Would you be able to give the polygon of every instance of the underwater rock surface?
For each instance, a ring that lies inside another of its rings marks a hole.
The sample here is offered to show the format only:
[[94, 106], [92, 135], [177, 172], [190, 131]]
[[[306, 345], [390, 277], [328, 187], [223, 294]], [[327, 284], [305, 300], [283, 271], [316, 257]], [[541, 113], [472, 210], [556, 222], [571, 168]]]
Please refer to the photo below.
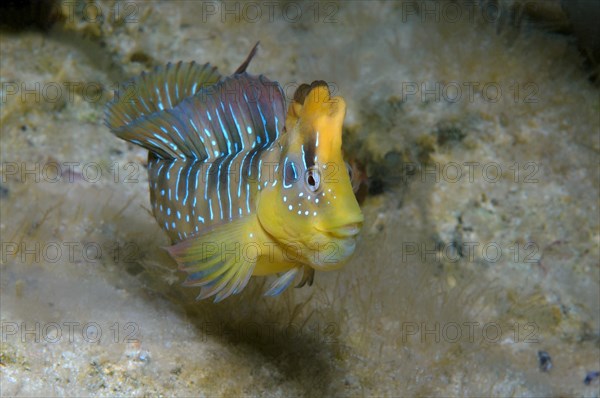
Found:
[[[73, 1], [55, 3], [52, 28], [4, 32], [0, 38], [1, 97], [0, 126], [2, 179], [0, 183], [1, 289], [0, 393], [4, 396], [103, 396], [126, 395], [211, 396], [599, 396], [598, 378], [584, 383], [587, 375], [600, 369], [600, 247], [599, 211], [600, 97], [592, 68], [573, 37], [543, 28], [568, 24], [559, 2], [485, 2], [477, 6], [453, 2], [275, 2], [273, 6], [210, 2]], [[275, 299], [261, 296], [271, 279], [253, 278], [243, 292], [218, 304], [193, 301], [199, 290], [179, 286], [184, 277], [161, 247], [170, 244], [150, 214], [145, 150], [116, 139], [102, 123], [104, 106], [120, 83], [154, 66], [181, 60], [212, 64], [231, 74], [257, 40], [262, 44], [248, 71], [278, 81], [289, 96], [300, 83], [326, 79], [348, 104], [343, 140], [347, 159], [360, 170], [366, 191], [361, 206], [366, 217], [356, 255], [341, 271], [316, 274], [314, 286], [288, 290]], [[551, 356], [551, 367], [542, 371], [538, 352]]]

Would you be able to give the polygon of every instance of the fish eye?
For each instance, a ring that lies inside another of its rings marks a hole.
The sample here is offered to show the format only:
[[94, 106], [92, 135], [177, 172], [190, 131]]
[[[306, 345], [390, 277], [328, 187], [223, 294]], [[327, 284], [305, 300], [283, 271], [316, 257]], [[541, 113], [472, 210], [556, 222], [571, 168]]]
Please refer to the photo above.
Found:
[[284, 167], [284, 185], [287, 189], [288, 188], [294, 183], [298, 180], [298, 176], [294, 162], [287, 160], [286, 161]]
[[311, 167], [311, 168], [307, 170], [305, 179], [308, 187], [311, 192], [314, 192], [318, 190], [320, 186], [320, 179], [321, 181], [319, 169], [315, 167]]

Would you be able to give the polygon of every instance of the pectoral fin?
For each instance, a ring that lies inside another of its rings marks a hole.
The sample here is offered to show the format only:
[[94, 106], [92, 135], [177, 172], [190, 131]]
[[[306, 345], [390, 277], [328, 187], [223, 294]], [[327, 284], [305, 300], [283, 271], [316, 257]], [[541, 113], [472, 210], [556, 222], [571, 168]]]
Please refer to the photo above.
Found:
[[247, 248], [254, 245], [258, 248], [258, 242], [255, 242], [257, 222], [254, 217], [241, 219], [230, 223], [219, 225], [208, 232], [188, 238], [166, 249], [178, 264], [180, 269], [189, 274], [183, 285], [190, 286], [201, 286], [201, 291], [198, 300], [206, 298], [214, 295], [216, 303], [231, 295], [239, 293], [246, 285], [253, 272], [256, 262], [256, 256], [252, 256], [255, 252]]

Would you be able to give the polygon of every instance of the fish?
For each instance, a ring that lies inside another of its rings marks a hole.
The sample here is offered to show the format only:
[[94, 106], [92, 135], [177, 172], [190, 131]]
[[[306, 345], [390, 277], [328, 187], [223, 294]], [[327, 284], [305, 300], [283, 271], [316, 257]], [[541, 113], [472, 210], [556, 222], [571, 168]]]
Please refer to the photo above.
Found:
[[181, 270], [187, 274], [184, 286], [200, 287], [199, 300], [211, 297], [217, 302], [242, 291], [252, 276], [278, 275], [264, 295], [277, 296], [299, 278], [297, 286], [312, 285], [315, 271], [329, 271], [341, 268], [353, 255], [364, 218], [354, 194], [342, 152], [342, 128], [347, 106], [342, 96], [333, 96], [326, 82], [319, 80], [298, 86], [286, 110], [286, 101], [281, 84], [262, 75], [251, 75], [246, 70], [257, 51], [258, 42], [234, 74], [224, 77], [211, 63], [180, 62], [157, 67], [151, 73], [144, 72], [121, 87], [105, 108], [105, 123], [114, 135], [148, 150], [148, 173], [151, 208], [157, 222], [171, 240], [172, 245], [165, 248]]

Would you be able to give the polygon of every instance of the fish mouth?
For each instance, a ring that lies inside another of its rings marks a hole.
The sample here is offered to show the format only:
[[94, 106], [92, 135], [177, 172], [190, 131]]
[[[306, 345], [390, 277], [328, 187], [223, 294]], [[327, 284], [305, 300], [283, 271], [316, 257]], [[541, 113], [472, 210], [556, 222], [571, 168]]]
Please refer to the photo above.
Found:
[[362, 222], [352, 223], [348, 224], [338, 227], [330, 229], [327, 232], [331, 235], [337, 238], [343, 238], [341, 239], [350, 238], [356, 236], [360, 231], [362, 226]]

